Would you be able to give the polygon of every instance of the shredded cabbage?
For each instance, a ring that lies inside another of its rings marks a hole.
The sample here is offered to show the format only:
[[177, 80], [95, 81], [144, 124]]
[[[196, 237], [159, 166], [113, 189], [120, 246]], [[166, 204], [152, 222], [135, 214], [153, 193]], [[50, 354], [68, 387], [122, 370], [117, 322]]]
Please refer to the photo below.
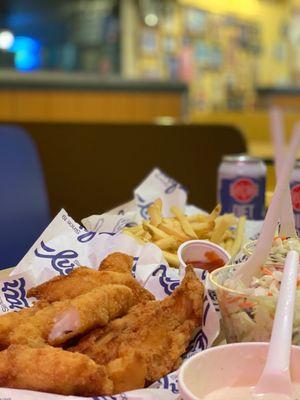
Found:
[[[218, 282], [224, 287], [217, 287], [216, 289], [223, 319], [226, 338], [228, 342], [261, 341], [269, 341], [270, 339], [275, 312], [281, 281], [283, 276], [282, 265], [275, 264], [271, 265], [268, 264], [260, 269], [259, 274], [251, 280], [249, 287], [245, 287], [242, 282], [231, 277], [229, 268], [226, 276], [222, 275], [222, 280]], [[293, 332], [293, 344], [300, 345], [300, 287], [298, 287], [296, 295], [295, 314]], [[227, 288], [232, 290], [225, 290]]]
[[[294, 250], [300, 253], [300, 238], [284, 237], [276, 237], [273, 241], [272, 247], [268, 259], [267, 264], [271, 264], [275, 263], [284, 264], [287, 254], [290, 250]], [[248, 254], [252, 254], [255, 248], [257, 241], [250, 241], [245, 246], [245, 250]]]

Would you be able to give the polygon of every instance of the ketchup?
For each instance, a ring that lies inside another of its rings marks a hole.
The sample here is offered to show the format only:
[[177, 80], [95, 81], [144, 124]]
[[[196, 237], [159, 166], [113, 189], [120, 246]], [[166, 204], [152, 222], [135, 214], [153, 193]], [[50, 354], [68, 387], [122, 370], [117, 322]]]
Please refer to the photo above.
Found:
[[209, 271], [207, 272], [211, 272], [216, 269], [225, 265], [225, 263], [223, 259], [218, 256], [218, 254], [212, 251], [207, 251], [204, 255], [206, 258], [206, 260], [186, 261], [186, 264], [190, 264], [191, 265], [195, 268], [199, 268]]

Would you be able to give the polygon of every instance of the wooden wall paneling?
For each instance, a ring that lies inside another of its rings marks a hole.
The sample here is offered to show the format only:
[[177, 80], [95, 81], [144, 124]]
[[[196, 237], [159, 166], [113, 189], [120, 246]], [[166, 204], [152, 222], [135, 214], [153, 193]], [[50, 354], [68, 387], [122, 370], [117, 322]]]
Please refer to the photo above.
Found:
[[96, 91], [54, 90], [0, 90], [0, 121], [20, 122], [25, 121], [50, 122], [153, 122], [154, 119], [161, 116], [170, 116], [180, 120], [182, 116], [182, 111], [183, 97], [181, 93], [127, 91]]

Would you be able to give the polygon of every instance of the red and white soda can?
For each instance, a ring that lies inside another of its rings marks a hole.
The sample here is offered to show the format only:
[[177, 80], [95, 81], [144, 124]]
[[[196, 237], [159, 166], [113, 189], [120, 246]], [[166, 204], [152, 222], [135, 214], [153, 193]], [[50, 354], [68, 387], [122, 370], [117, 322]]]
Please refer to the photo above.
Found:
[[236, 154], [234, 155], [228, 155], [224, 156], [218, 170], [218, 200], [221, 204], [222, 208], [222, 213], [233, 213], [237, 216], [246, 215], [249, 220], [260, 220], [264, 218], [265, 214], [265, 193], [266, 171], [266, 165], [262, 160], [243, 154]]

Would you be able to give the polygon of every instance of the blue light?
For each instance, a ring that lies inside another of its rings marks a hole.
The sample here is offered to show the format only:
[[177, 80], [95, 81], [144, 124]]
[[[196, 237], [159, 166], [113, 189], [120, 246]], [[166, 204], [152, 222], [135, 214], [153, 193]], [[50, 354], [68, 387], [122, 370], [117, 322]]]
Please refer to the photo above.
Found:
[[24, 51], [18, 51], [15, 55], [14, 60], [16, 68], [21, 71], [31, 71], [37, 69], [40, 65], [40, 58], [38, 54], [32, 52]]
[[21, 36], [16, 36], [13, 45], [10, 50], [15, 53], [14, 59], [16, 68], [21, 71], [31, 71], [39, 68], [41, 61], [41, 47], [39, 41], [35, 39], [29, 37]]
[[16, 36], [13, 44], [11, 48], [9, 49], [13, 52], [23, 51], [34, 52], [38, 52], [40, 49], [40, 44], [38, 40], [29, 37], [21, 36]]

